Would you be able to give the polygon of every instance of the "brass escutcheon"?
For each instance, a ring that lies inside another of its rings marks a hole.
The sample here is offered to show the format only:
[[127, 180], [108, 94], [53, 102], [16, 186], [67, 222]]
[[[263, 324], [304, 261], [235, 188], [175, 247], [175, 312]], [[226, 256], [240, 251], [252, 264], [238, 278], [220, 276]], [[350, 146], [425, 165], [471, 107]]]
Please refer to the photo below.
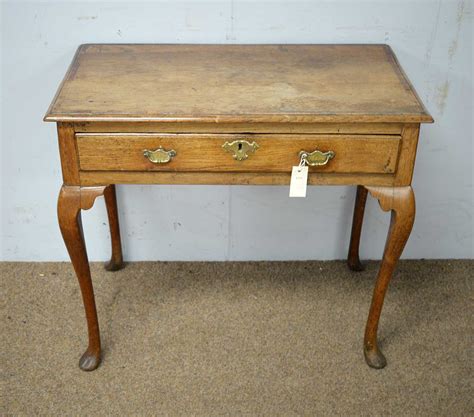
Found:
[[225, 142], [222, 146], [223, 149], [233, 154], [233, 158], [239, 161], [242, 161], [248, 158], [248, 153], [253, 153], [260, 147], [255, 141], [251, 142], [251, 143], [245, 140], [236, 140], [231, 142]]
[[304, 161], [307, 165], [312, 166], [322, 166], [328, 163], [330, 159], [334, 158], [336, 152], [332, 151], [322, 152], [318, 150], [311, 152], [309, 152], [302, 150], [299, 153], [300, 159]]
[[161, 145], [159, 148], [154, 151], [151, 151], [146, 149], [143, 151], [143, 155], [151, 162], [155, 164], [162, 164], [170, 162], [173, 157], [177, 155], [175, 150], [168, 150], [170, 151], [164, 150]]

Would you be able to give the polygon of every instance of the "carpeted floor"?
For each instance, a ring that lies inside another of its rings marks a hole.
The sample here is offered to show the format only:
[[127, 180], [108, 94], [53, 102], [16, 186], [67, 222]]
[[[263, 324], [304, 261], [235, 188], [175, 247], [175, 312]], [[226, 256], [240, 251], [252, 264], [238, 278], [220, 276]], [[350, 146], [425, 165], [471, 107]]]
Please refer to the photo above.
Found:
[[390, 287], [381, 321], [380, 341], [389, 363], [383, 371], [368, 368], [362, 356], [362, 338], [378, 262], [369, 263], [365, 272], [353, 273], [341, 262], [172, 263], [168, 262], [133, 263], [116, 273], [105, 272], [100, 264], [92, 265], [104, 349], [102, 365], [94, 372], [86, 373], [78, 369], [78, 360], [86, 345], [86, 329], [79, 289], [70, 263], [1, 263], [2, 305], [2, 415], [25, 416], [332, 416], [473, 416], [472, 293], [474, 261], [402, 261]]

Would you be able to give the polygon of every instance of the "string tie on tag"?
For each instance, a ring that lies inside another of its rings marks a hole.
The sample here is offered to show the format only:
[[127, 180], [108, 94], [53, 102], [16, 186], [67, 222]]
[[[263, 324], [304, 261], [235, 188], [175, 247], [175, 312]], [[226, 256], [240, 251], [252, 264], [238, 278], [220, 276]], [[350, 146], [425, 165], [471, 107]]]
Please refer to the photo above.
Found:
[[306, 164], [306, 159], [307, 155], [304, 153], [303, 153], [300, 158], [299, 164], [298, 167], [298, 172], [301, 172], [301, 170]]

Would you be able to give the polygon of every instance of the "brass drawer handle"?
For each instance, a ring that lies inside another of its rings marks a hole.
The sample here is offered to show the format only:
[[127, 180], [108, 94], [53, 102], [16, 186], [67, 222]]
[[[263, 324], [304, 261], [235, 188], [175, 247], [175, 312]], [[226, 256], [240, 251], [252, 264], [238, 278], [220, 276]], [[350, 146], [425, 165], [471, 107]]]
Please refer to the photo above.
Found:
[[231, 142], [225, 142], [222, 146], [223, 149], [233, 154], [233, 158], [238, 161], [242, 161], [248, 158], [248, 153], [253, 153], [260, 147], [255, 141], [251, 142], [251, 143], [245, 140], [236, 140]]
[[165, 150], [160, 146], [159, 148], [154, 151], [146, 150], [146, 148], [143, 152], [143, 155], [151, 162], [155, 164], [162, 164], [170, 162], [173, 157], [177, 155], [175, 150], [168, 150], [170, 151]]
[[335, 152], [333, 151], [322, 152], [318, 150], [311, 152], [309, 152], [302, 150], [299, 153], [300, 159], [310, 166], [322, 166], [328, 164], [329, 160], [335, 157]]

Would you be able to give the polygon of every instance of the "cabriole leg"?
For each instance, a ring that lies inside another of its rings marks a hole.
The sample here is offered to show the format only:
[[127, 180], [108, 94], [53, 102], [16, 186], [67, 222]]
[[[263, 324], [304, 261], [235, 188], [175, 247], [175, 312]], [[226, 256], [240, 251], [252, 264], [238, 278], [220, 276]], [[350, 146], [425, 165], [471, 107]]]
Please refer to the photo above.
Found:
[[101, 352], [99, 328], [94, 295], [89, 265], [83, 233], [81, 218], [81, 209], [88, 209], [92, 207], [96, 197], [103, 194], [105, 187], [90, 187], [68, 186], [63, 185], [59, 194], [58, 203], [58, 218], [61, 231], [64, 240], [79, 283], [82, 295], [88, 329], [88, 335], [89, 341], [87, 349], [80, 359], [79, 364], [80, 368], [85, 371], [91, 371], [97, 368], [100, 362], [100, 356]]
[[374, 368], [382, 368], [386, 366], [386, 359], [378, 347], [377, 338], [377, 333], [380, 316], [386, 292], [397, 262], [405, 246], [413, 226], [415, 214], [415, 203], [414, 194], [410, 185], [405, 187], [366, 187], [372, 196], [378, 199], [381, 208], [385, 211], [391, 210], [391, 220], [383, 256], [374, 290], [364, 337], [364, 353], [367, 364]]

